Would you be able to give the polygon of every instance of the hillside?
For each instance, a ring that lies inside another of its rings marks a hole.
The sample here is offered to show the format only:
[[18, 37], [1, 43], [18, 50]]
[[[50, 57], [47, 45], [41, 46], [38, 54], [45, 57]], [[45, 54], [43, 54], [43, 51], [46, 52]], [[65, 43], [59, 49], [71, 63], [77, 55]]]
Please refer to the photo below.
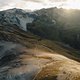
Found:
[[[34, 25], [32, 26], [33, 23], [41, 17], [38, 18], [39, 15], [36, 15], [38, 16], [34, 18], [35, 20], [30, 23], [28, 21], [26, 28], [27, 26], [27, 30], [26, 31], [21, 28], [22, 27], [24, 27], [20, 25], [22, 24], [17, 25], [17, 21], [16, 24], [11, 24], [15, 21], [14, 19], [18, 20], [15, 18], [15, 16], [12, 20], [10, 16], [8, 18], [6, 15], [7, 21], [9, 18], [9, 21], [5, 22], [7, 24], [4, 24], [4, 21], [5, 17], [3, 16], [2, 24], [0, 24], [0, 80], [80, 80], [80, 54], [79, 50], [76, 49], [58, 40], [51, 39], [51, 40], [47, 37], [39, 35], [37, 31], [40, 29], [38, 26], [40, 25], [36, 23], [37, 25], [35, 28], [37, 27], [37, 29], [35, 29], [35, 34], [34, 32]], [[11, 15], [13, 16], [14, 9], [11, 9], [10, 12], [13, 11]], [[29, 19], [29, 14], [31, 14], [30, 18], [34, 14], [28, 13], [28, 17]], [[23, 13], [21, 9], [21, 11], [22, 13], [19, 15], [23, 16]], [[7, 23], [11, 20], [14, 21], [9, 23]], [[3, 12], [5, 12], [4, 14], [4, 16], [6, 12], [4, 10]], [[9, 11], [7, 9], [8, 13], [9, 15]], [[42, 26], [41, 25], [41, 30], [42, 30]], [[17, 15], [16, 12], [15, 14]], [[48, 30], [49, 32], [49, 27]], [[23, 18], [22, 16], [21, 18]], [[43, 17], [42, 19], [44, 19]], [[45, 29], [47, 29], [46, 27]], [[44, 23], [44, 20], [43, 21]]]
[[69, 10], [63, 9], [59, 9], [55, 7], [56, 8], [42, 9], [34, 12], [37, 14], [38, 14], [38, 18], [35, 20], [30, 24], [28, 24], [28, 29], [32, 32], [39, 35], [40, 36], [44, 37], [51, 40], [55, 40], [56, 42], [56, 40], [67, 44], [77, 49], [80, 49], [80, 45], [79, 47], [80, 43], [80, 21], [79, 23], [80, 19], [80, 10], [71, 9]]
[[[76, 49], [66, 49], [64, 46], [64, 48], [57, 44], [56, 42], [45, 39], [33, 34], [30, 32], [25, 32], [22, 30], [18, 28], [11, 26], [0, 26], [0, 76], [0, 80], [27, 80], [25, 79], [30, 80], [68, 80], [66, 79], [73, 80], [79, 80], [80, 78], [80, 74], [79, 76], [80, 70], [80, 64], [78, 62], [74, 61], [75, 60], [79, 61], [80, 61], [80, 60], [77, 54], [74, 57], [74, 55], [77, 51], [74, 50]], [[4, 28], [7, 27], [8, 29], [8, 31]], [[75, 59], [74, 60], [70, 60], [73, 59]], [[62, 76], [59, 75], [62, 74]], [[65, 71], [66, 68], [66, 73]]]

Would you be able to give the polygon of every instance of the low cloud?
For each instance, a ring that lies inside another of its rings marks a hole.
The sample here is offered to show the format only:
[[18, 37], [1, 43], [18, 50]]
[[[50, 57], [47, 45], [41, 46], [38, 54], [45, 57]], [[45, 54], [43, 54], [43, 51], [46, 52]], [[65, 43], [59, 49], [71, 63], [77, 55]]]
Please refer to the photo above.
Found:
[[37, 2], [41, 2], [48, 1], [55, 2], [59, 2], [68, 1], [66, 0], [25, 0], [23, 1], [28, 1]]
[[6, 0], [6, 1], [4, 0], [0, 0], [0, 10], [2, 10], [12, 8], [17, 6], [14, 6], [18, 3], [19, 3], [20, 0]]
[[[0, 10], [8, 9], [12, 8], [16, 8], [29, 9], [33, 10], [38, 9], [44, 8], [55, 7], [56, 5], [56, 7], [60, 6], [64, 6], [64, 4], [66, 1], [70, 1], [68, 0], [5, 0], [7, 1], [3, 0], [0, 0]], [[71, 0], [74, 1], [79, 1], [80, 2], [79, 0]]]
[[43, 2], [45, 0], [25, 0], [23, 1], [27, 1], [38, 2]]

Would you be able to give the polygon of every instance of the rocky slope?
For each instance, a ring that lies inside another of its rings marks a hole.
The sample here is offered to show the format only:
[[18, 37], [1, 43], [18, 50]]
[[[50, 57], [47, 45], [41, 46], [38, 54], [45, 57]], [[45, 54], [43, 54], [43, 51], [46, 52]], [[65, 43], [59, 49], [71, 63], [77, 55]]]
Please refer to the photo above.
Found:
[[32, 23], [35, 18], [36, 18], [36, 14], [35, 14], [31, 12], [27, 12], [21, 9], [19, 9], [13, 8], [15, 9], [11, 9], [3, 11], [0, 12], [0, 25], [16, 25], [20, 28], [25, 31], [27, 31], [27, 25], [28, 23]]

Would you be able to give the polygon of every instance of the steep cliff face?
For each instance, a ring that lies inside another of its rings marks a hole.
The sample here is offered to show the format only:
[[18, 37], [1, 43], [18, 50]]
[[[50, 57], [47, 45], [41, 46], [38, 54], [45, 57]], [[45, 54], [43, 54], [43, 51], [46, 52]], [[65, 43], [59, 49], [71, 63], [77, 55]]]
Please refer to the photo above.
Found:
[[22, 30], [27, 31], [27, 25], [28, 23], [32, 23], [33, 22], [35, 18], [33, 17], [37, 16], [33, 13], [24, 11], [24, 10], [14, 8], [14, 9], [7, 10], [3, 11], [0, 12], [0, 25], [16, 25], [22, 29]]

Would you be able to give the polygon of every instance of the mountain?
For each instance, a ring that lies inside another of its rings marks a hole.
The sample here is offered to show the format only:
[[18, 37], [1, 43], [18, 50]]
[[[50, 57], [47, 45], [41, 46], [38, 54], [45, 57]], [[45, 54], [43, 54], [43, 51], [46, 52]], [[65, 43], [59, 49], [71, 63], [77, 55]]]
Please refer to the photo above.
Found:
[[72, 10], [67, 10], [60, 8], [62, 9], [59, 9], [55, 7], [56, 8], [42, 9], [34, 12], [38, 14], [38, 18], [30, 24], [29, 25], [28, 29], [32, 32], [39, 35], [40, 36], [47, 38], [51, 40], [55, 40], [56, 42], [56, 40], [67, 44], [68, 45], [69, 45], [77, 49], [80, 49], [80, 21], [79, 23], [80, 19], [80, 10], [70, 9]]
[[35, 18], [36, 18], [36, 14], [29, 12], [27, 12], [21, 9], [13, 8], [15, 9], [11, 9], [3, 11], [0, 12], [0, 25], [16, 25], [22, 29], [26, 31], [27, 31], [27, 23], [32, 23]]
[[[2, 18], [0, 21], [0, 80], [80, 80], [80, 54], [79, 50], [76, 49], [68, 45], [61, 42], [61, 40], [57, 40], [57, 38], [55, 39], [50, 38], [51, 35], [47, 35], [48, 34], [50, 34], [52, 28], [56, 30], [56, 27], [52, 26], [56, 24], [56, 20], [55, 19], [51, 20], [47, 17], [44, 15], [43, 17], [42, 13], [43, 12], [44, 12], [44, 8], [43, 11], [42, 10], [41, 11], [40, 15], [37, 13], [40, 11], [32, 12], [26, 12], [20, 9], [11, 9], [9, 10], [8, 10], [0, 12], [0, 14]], [[21, 21], [19, 24], [18, 21], [23, 20], [23, 22], [25, 21], [26, 23], [27, 30], [23, 29], [24, 28], [22, 24], [21, 26]], [[35, 19], [31, 22], [28, 22], [27, 19], [31, 19], [29, 18]], [[27, 17], [24, 17], [23, 18], [24, 12]], [[44, 31], [45, 35], [46, 34], [46, 36], [44, 35], [42, 35]], [[11, 18], [11, 16], [14, 16], [14, 18]], [[18, 11], [19, 11], [19, 13], [15, 12]], [[13, 20], [12, 21], [12, 22], [9, 21]], [[52, 36], [54, 37], [53, 34]], [[6, 18], [5, 16], [6, 14]], [[50, 24], [50, 28], [49, 26]], [[56, 32], [55, 34], [57, 34]], [[25, 20], [24, 19], [25, 18]]]

